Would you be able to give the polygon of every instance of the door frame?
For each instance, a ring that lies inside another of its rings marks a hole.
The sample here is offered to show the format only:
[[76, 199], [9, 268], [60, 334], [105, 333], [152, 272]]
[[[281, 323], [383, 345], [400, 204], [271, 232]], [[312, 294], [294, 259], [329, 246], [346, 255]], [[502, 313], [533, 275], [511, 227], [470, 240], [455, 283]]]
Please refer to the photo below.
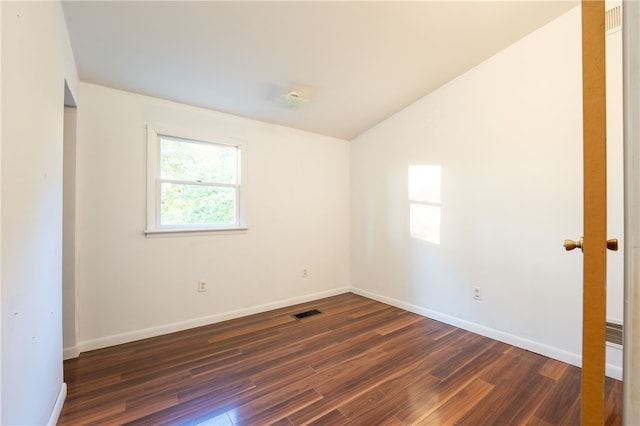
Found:
[[624, 227], [625, 231], [624, 290], [624, 334], [623, 357], [623, 425], [640, 424], [640, 404], [637, 397], [640, 393], [640, 379], [637, 374], [640, 370], [640, 216], [640, 41], [640, 2], [624, 0], [623, 5], [623, 88], [624, 176], [625, 212]]

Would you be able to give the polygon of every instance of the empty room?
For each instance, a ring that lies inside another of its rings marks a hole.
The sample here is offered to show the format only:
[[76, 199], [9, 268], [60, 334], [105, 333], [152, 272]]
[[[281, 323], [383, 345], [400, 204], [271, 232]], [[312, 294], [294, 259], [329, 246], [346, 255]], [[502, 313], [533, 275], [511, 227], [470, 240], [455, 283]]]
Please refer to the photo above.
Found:
[[640, 4], [633, 2], [567, 1], [265, 1], [1, 1], [2, 107], [1, 191], [0, 416], [1, 425], [415, 425], [499, 425], [640, 424], [638, 361], [640, 287], [637, 267], [640, 110]]

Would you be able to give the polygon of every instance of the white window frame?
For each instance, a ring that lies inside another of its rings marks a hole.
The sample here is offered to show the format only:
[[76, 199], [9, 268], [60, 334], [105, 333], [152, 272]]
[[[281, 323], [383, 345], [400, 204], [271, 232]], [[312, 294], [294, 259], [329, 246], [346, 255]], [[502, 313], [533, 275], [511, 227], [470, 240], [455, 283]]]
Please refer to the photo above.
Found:
[[[245, 175], [246, 143], [234, 138], [203, 135], [196, 132], [178, 129], [173, 129], [157, 125], [147, 125], [147, 221], [145, 234], [174, 234], [199, 232], [198, 233], [245, 230], [247, 229], [246, 214], [246, 182]], [[214, 225], [191, 225], [187, 224], [175, 225], [162, 225], [160, 220], [161, 210], [161, 187], [160, 150], [160, 137], [182, 140], [188, 143], [203, 143], [232, 146], [237, 149], [238, 182], [232, 186], [237, 188], [236, 207], [236, 222], [232, 224]]]

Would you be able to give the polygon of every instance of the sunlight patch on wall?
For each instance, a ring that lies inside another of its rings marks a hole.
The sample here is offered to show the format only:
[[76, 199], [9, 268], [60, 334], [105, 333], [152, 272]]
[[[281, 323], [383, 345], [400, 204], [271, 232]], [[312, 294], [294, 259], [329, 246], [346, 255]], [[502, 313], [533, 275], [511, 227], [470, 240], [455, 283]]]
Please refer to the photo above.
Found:
[[441, 204], [441, 165], [410, 165], [408, 169], [408, 195], [410, 206], [410, 234], [412, 237], [424, 240], [434, 244], [440, 244]]

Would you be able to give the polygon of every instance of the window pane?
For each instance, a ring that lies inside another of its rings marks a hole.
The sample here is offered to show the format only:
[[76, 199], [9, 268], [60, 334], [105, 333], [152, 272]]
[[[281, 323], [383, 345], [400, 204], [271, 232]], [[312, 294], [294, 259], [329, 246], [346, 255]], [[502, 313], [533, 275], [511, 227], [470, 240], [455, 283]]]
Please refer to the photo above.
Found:
[[236, 224], [236, 192], [235, 188], [209, 186], [205, 185], [197, 185], [161, 183], [161, 216], [160, 221], [162, 225], [207, 225]]
[[237, 147], [207, 143], [188, 142], [180, 140], [175, 140], [160, 136], [160, 146], [161, 178], [174, 180], [206, 182], [233, 184], [237, 184]]

